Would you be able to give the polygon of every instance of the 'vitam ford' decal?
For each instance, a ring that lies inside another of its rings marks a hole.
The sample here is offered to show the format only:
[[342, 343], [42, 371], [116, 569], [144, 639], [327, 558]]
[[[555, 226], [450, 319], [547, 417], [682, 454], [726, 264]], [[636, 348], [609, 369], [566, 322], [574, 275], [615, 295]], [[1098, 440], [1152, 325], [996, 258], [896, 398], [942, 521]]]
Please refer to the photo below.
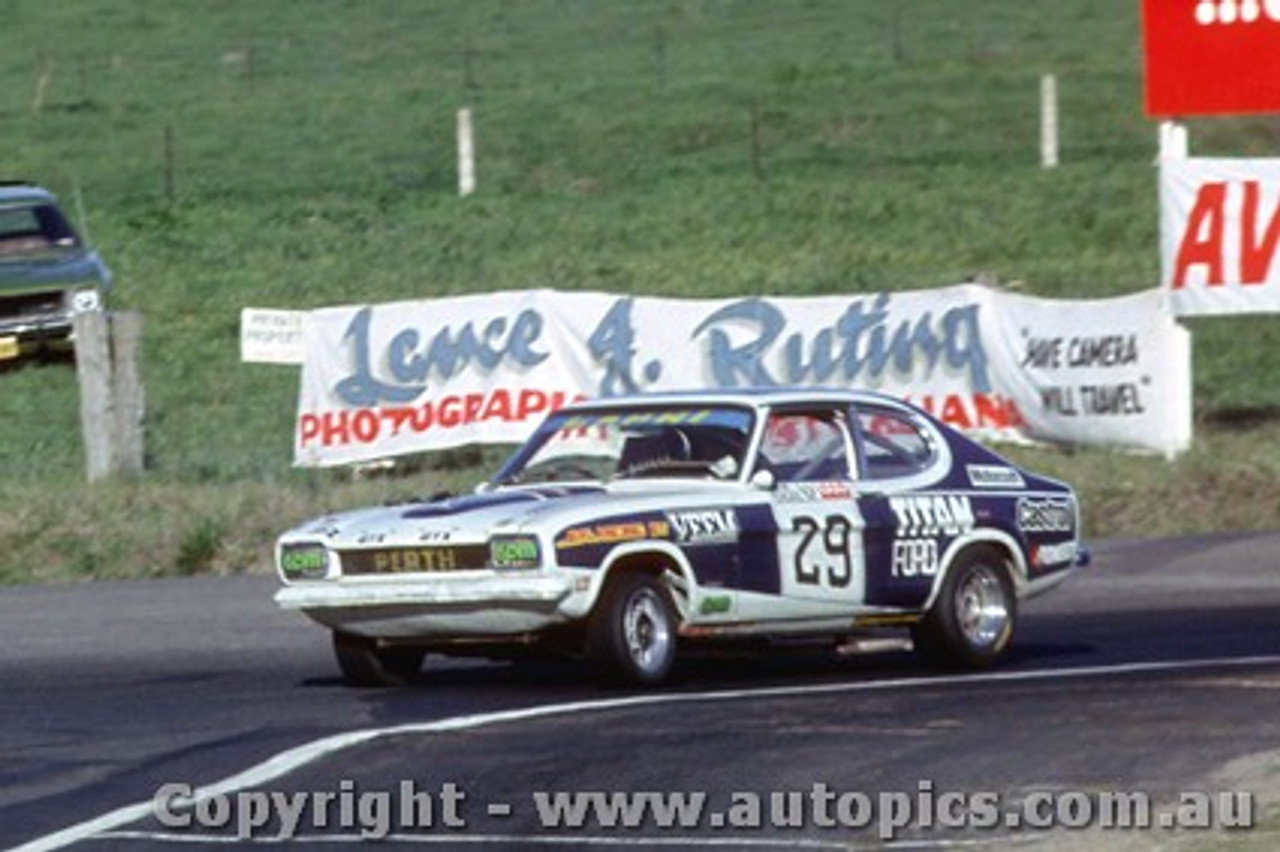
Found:
[[913, 538], [893, 541], [891, 571], [893, 578], [933, 577], [938, 573], [940, 560], [938, 542], [932, 538]]
[[931, 537], [941, 535], [957, 535], [973, 529], [976, 522], [969, 497], [953, 495], [931, 495], [927, 496], [906, 496], [890, 498], [889, 505], [895, 516], [899, 535], [905, 537]]

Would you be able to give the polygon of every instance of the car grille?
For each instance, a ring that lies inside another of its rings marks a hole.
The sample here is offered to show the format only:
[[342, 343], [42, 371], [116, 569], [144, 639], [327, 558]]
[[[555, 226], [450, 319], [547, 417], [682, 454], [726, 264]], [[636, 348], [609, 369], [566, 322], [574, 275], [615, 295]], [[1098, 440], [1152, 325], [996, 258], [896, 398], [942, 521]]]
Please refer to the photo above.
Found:
[[38, 317], [51, 314], [59, 314], [65, 311], [63, 304], [63, 295], [61, 291], [0, 296], [0, 317], [7, 318], [25, 318]]
[[398, 574], [437, 573], [485, 569], [489, 560], [489, 547], [484, 544], [474, 545], [438, 545], [415, 547], [380, 548], [345, 551], [340, 553], [341, 569], [344, 575], [375, 575]]

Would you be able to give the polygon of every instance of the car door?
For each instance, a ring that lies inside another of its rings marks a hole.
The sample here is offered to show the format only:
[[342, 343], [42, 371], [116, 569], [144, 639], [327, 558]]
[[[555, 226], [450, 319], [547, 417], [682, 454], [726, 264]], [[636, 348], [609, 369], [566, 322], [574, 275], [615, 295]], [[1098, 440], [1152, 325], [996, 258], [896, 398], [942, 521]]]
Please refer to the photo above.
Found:
[[757, 471], [767, 471], [775, 483], [772, 494], [781, 595], [789, 601], [806, 604], [801, 610], [821, 614], [856, 609], [864, 597], [866, 573], [863, 539], [864, 521], [858, 505], [855, 485], [856, 453], [846, 411], [834, 406], [778, 409], [769, 415], [757, 460]]
[[860, 507], [865, 526], [863, 540], [867, 570], [864, 601], [867, 605], [911, 608], [924, 604], [942, 567], [942, 558], [950, 541], [974, 528], [974, 510], [968, 494], [935, 487], [947, 470], [946, 444], [930, 425], [911, 412], [892, 405], [861, 404], [855, 409], [853, 423], [859, 453]]

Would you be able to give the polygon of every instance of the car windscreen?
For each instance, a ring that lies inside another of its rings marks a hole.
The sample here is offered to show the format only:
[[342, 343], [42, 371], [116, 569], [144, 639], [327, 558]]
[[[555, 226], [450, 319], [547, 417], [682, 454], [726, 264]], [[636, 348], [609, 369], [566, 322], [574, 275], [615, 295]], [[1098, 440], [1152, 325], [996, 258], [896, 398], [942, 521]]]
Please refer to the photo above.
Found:
[[56, 207], [46, 204], [23, 204], [17, 205], [0, 206], [0, 251], [20, 252], [33, 251], [53, 247], [62, 248], [75, 247], [78, 243], [75, 233]]
[[752, 410], [745, 408], [691, 405], [632, 408], [627, 407], [580, 410], [553, 415], [499, 473], [495, 481], [503, 484], [658, 477], [736, 479], [741, 471], [754, 420]]

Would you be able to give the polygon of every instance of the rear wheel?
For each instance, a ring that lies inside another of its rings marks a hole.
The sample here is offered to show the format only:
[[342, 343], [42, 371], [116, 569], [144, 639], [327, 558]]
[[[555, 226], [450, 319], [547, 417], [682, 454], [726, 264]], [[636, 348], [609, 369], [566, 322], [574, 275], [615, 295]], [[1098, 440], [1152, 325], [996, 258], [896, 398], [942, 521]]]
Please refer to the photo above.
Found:
[[913, 640], [917, 651], [928, 661], [945, 667], [978, 669], [991, 667], [1003, 657], [1012, 641], [1015, 626], [1017, 600], [1008, 567], [998, 551], [985, 547], [966, 550], [950, 568], [932, 608], [913, 630]]
[[333, 646], [336, 659], [345, 678], [350, 685], [364, 687], [391, 687], [408, 685], [420, 672], [425, 654], [423, 650], [411, 647], [381, 646], [375, 639], [334, 630], [333, 635]]
[[646, 685], [661, 682], [669, 673], [675, 661], [677, 640], [677, 619], [667, 589], [656, 577], [645, 573], [626, 573], [610, 581], [592, 614], [589, 632], [589, 649], [593, 658], [610, 674], [628, 683]]

